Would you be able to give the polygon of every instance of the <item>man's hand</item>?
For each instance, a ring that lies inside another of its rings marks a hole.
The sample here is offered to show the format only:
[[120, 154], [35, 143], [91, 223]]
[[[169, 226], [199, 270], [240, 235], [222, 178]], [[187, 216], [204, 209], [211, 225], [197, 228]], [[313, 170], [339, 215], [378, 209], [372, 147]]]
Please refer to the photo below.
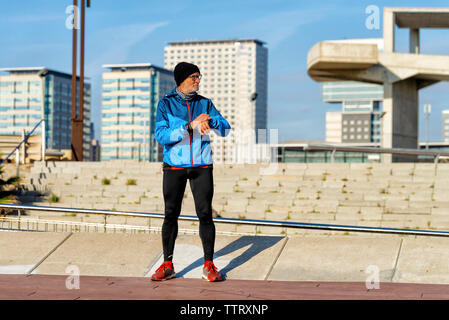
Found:
[[210, 119], [211, 119], [209, 115], [204, 113], [200, 115], [197, 118], [191, 122], [192, 129], [198, 128], [199, 131], [201, 135], [206, 134], [207, 134], [210, 129], [209, 124]]
[[208, 121], [203, 121], [205, 122], [201, 122], [201, 123], [198, 130], [199, 130], [200, 134], [203, 135], [208, 133], [210, 129]]

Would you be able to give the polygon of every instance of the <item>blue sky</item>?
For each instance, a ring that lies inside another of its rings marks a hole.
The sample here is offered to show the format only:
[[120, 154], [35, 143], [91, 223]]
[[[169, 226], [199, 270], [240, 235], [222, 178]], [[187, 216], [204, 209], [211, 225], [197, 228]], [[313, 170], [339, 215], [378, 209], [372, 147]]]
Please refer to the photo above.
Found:
[[[369, 30], [364, 26], [368, 15], [364, 12], [368, 5], [378, 6], [382, 15], [383, 7], [448, 7], [448, 1], [378, 1], [372, 0], [344, 1], [236, 0], [223, 1], [203, 0], [164, 1], [134, 0], [122, 1], [102, 0], [91, 0], [92, 4], [86, 11], [86, 46], [85, 71], [92, 84], [92, 119], [95, 123], [96, 137], [100, 135], [101, 95], [101, 64], [149, 62], [163, 67], [163, 47], [171, 41], [254, 38], [264, 41], [268, 49], [268, 127], [279, 129], [279, 141], [296, 140], [325, 140], [325, 111], [340, 111], [340, 106], [321, 102], [321, 86], [307, 75], [307, 53], [314, 44], [321, 41], [356, 38], [382, 38], [382, 16], [379, 30]], [[65, 72], [71, 73], [71, 31], [66, 28], [67, 13], [66, 8], [74, 2], [70, 0], [30, 0], [12, 1], [0, 0], [0, 67], [18, 67], [43, 66]], [[440, 83], [420, 91], [420, 139], [425, 140], [425, 127], [422, 109], [425, 103], [433, 104], [430, 118], [430, 141], [441, 141], [441, 111], [449, 108], [449, 83]], [[427, 30], [421, 33], [422, 53], [449, 55], [449, 40], [449, 30]], [[407, 51], [408, 33], [404, 30], [397, 30], [397, 46], [399, 51]]]

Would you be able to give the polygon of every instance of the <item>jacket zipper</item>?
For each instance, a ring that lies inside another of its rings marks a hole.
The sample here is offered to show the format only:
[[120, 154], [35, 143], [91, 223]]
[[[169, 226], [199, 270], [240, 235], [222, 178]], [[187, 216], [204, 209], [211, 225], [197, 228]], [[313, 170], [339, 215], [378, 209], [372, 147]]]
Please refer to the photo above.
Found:
[[[193, 135], [194, 134], [190, 133], [190, 143], [191, 159], [191, 167], [193, 167], [193, 152], [192, 143]], [[191, 118], [190, 107], [188, 102], [186, 99], [186, 103], [188, 107], [189, 117], [189, 123], [191, 123]]]

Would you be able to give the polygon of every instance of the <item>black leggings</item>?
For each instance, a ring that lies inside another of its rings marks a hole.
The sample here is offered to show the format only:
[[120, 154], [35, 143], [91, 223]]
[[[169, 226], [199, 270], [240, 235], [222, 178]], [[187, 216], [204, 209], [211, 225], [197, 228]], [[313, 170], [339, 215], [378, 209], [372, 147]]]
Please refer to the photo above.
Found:
[[165, 261], [172, 261], [175, 242], [178, 232], [178, 220], [181, 210], [182, 201], [184, 194], [187, 180], [189, 180], [194, 200], [196, 212], [199, 219], [199, 233], [203, 247], [205, 260], [213, 260], [215, 237], [215, 228], [212, 217], [212, 200], [214, 191], [213, 176], [213, 168], [198, 168], [172, 169], [168, 169], [164, 168], [163, 177], [163, 191], [165, 206], [165, 216], [162, 228], [162, 239], [164, 258]]

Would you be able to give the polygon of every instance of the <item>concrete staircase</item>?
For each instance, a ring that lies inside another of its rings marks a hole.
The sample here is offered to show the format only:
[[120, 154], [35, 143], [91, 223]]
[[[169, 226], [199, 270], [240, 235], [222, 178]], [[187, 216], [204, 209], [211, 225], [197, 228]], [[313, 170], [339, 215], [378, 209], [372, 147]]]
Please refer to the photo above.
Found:
[[[239, 165], [218, 164], [214, 165], [214, 179], [215, 189], [213, 208], [223, 217], [232, 218], [277, 220], [401, 228], [449, 230], [449, 164], [406, 163], [384, 164], [325, 164], [279, 163], [273, 175], [261, 175], [264, 165]], [[52, 206], [164, 213], [161, 163], [141, 163], [133, 161], [116, 160], [105, 162], [47, 162], [46, 167], [37, 161], [23, 180], [23, 185], [27, 190], [47, 192], [47, 196], [42, 198], [32, 194], [21, 199], [23, 203]], [[287, 230], [279, 228], [222, 225], [218, 230], [264, 233], [301, 234], [298, 230]], [[90, 215], [78, 216], [39, 212], [28, 212], [29, 215], [50, 216], [92, 222], [103, 221], [103, 217]], [[162, 220], [150, 222], [146, 219], [137, 218], [109, 217], [109, 223], [152, 224], [161, 224]], [[194, 202], [188, 183], [181, 214], [195, 215]], [[181, 222], [181, 226], [192, 228], [193, 222]]]

